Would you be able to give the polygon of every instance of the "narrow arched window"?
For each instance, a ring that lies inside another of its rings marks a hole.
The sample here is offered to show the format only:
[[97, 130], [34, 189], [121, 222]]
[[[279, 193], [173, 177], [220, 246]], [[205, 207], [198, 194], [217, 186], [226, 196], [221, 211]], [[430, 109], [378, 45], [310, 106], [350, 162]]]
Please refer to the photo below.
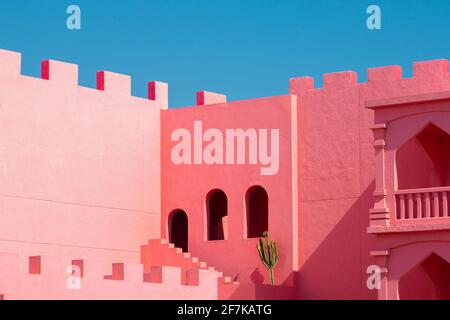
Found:
[[208, 240], [226, 240], [228, 237], [228, 202], [226, 194], [220, 189], [217, 189], [210, 192], [207, 196], [206, 200], [208, 231]]
[[257, 238], [263, 236], [264, 231], [268, 231], [268, 195], [266, 191], [263, 187], [259, 186], [255, 186], [248, 189], [245, 199], [246, 205], [246, 222], [247, 238]]
[[184, 252], [188, 252], [188, 218], [186, 212], [179, 209], [172, 212], [169, 216], [168, 222], [169, 236], [169, 242], [175, 245], [176, 248], [181, 248]]

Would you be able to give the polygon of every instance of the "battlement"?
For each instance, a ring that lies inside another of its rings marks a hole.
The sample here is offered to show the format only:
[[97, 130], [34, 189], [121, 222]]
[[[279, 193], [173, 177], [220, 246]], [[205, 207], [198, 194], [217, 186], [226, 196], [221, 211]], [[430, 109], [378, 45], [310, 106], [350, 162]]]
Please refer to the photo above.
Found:
[[[403, 77], [403, 70], [401, 66], [386, 66], [370, 68], [367, 69], [367, 82], [362, 82], [358, 81], [358, 73], [353, 71], [347, 71], [328, 73], [323, 75], [323, 87], [316, 87], [315, 82], [313, 77], [308, 76], [292, 78], [289, 81], [289, 94], [302, 96], [318, 94], [338, 95], [351, 90], [359, 89], [362, 98], [370, 100], [377, 98], [382, 98], [384, 99], [396, 97], [407, 96], [415, 92], [426, 93], [450, 89], [450, 77], [448, 60], [440, 59], [413, 63], [413, 76], [408, 78]], [[196, 94], [196, 106], [214, 105], [218, 104], [222, 105], [227, 103], [227, 95], [204, 91], [198, 91]]]
[[[96, 72], [96, 88], [79, 86], [78, 65], [54, 60], [41, 61], [41, 78], [21, 74], [22, 57], [20, 53], [0, 49], [0, 101], [1, 107], [0, 122], [3, 129], [2, 135], [8, 146], [1, 150], [3, 165], [9, 169], [3, 173], [3, 181], [10, 178], [12, 182], [0, 184], [2, 194], [26, 196], [35, 199], [56, 200], [62, 203], [71, 203], [119, 209], [133, 209], [145, 214], [153, 212], [156, 220], [160, 203], [159, 188], [160, 164], [159, 160], [160, 110], [168, 107], [168, 93], [167, 84], [154, 81], [149, 83], [148, 99], [131, 96], [131, 76], [105, 71]], [[14, 179], [20, 171], [25, 179]], [[33, 159], [33, 166], [27, 166], [27, 159]], [[35, 181], [27, 186], [20, 181]], [[142, 191], [136, 192], [136, 183]], [[141, 243], [135, 240], [134, 247]], [[59, 221], [58, 225], [64, 225], [64, 221]], [[129, 169], [140, 167], [139, 171]], [[15, 148], [26, 145], [30, 147]], [[48, 160], [52, 158], [53, 166]]]
[[203, 105], [208, 105], [222, 103], [226, 103], [227, 99], [226, 95], [211, 92], [205, 91], [198, 91], [196, 94], [196, 105], [200, 106]]
[[413, 73], [412, 77], [408, 78], [403, 77], [403, 71], [401, 66], [389, 66], [370, 68], [367, 71], [367, 82], [358, 82], [358, 74], [353, 71], [348, 71], [324, 74], [323, 79], [323, 88], [318, 88], [314, 86], [314, 78], [310, 77], [300, 77], [290, 79], [290, 93], [302, 96], [314, 95], [322, 93], [329, 95], [339, 95], [350, 90], [358, 89], [360, 98], [365, 101], [390, 99], [419, 94], [424, 94], [442, 91], [448, 91], [450, 88], [450, 77], [448, 60], [429, 60], [431, 61], [415, 62], [413, 65]]
[[[78, 87], [78, 65], [54, 60], [46, 60], [41, 62], [41, 79], [47, 81], [56, 86], [60, 87], [64, 90], [69, 90]], [[131, 96], [131, 76], [106, 71], [99, 71], [96, 75], [96, 87], [97, 91], [102, 92], [111, 96]], [[21, 53], [5, 50], [0, 50], [0, 82], [15, 80], [21, 78]], [[168, 87], [166, 83], [155, 81], [148, 82], [148, 101], [153, 102], [162, 109], [168, 108]], [[145, 99], [138, 98], [142, 100], [147, 100]]]
[[[386, 66], [367, 69], [367, 83], [358, 82], [358, 74], [353, 71], [346, 71], [323, 74], [323, 87], [319, 88], [314, 86], [314, 77], [299, 77], [290, 79], [290, 94], [303, 95], [316, 92], [341, 92], [348, 89], [358, 87], [364, 90], [369, 95], [379, 95], [380, 92], [370, 94], [371, 90], [380, 91], [379, 87], [386, 87], [383, 98], [387, 98], [409, 94], [409, 90], [413, 89], [424, 93], [449, 88], [450, 77], [448, 60], [442, 59], [418, 62], [413, 63], [413, 77], [404, 79], [401, 66]], [[49, 81], [67, 89], [78, 86], [78, 65], [54, 60], [46, 60], [41, 62], [41, 79]], [[98, 71], [96, 75], [96, 89], [112, 96], [131, 96], [131, 76], [105, 71]], [[5, 50], [0, 50], [0, 81], [18, 79], [21, 75], [21, 53]], [[162, 109], [168, 109], [168, 83], [151, 80], [148, 84], [148, 101], [153, 101]], [[226, 103], [227, 99], [226, 95], [199, 90], [196, 94], [196, 106]]]
[[101, 261], [83, 260], [66, 261], [58, 257], [38, 256], [26, 257], [15, 254], [0, 253], [0, 295], [5, 299], [185, 299], [189, 300], [202, 299], [217, 299], [220, 283], [217, 279], [221, 276], [216, 270], [202, 269], [195, 273], [187, 273], [187, 284], [181, 284], [182, 272], [180, 267], [166, 266], [153, 266], [150, 271], [145, 273], [141, 264], [133, 263], [114, 263], [111, 267], [111, 273], [105, 275], [105, 267]]

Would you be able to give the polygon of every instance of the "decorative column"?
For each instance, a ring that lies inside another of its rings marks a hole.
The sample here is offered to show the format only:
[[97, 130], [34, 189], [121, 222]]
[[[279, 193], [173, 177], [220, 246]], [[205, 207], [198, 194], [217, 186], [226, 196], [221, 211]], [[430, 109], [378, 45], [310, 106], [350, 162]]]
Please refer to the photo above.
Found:
[[374, 257], [377, 266], [378, 266], [380, 274], [379, 273], [380, 279], [380, 285], [378, 289], [378, 300], [386, 300], [390, 299], [390, 297], [388, 285], [388, 270], [387, 266], [389, 254], [389, 250], [386, 250], [382, 251], [371, 251], [371, 256]]
[[370, 227], [389, 226], [389, 209], [387, 208], [386, 197], [387, 196], [385, 178], [385, 148], [386, 144], [384, 138], [385, 131], [387, 127], [386, 124], [377, 124], [371, 127], [374, 135], [375, 161], [375, 182], [376, 188], [374, 194], [375, 203], [373, 208], [370, 211]]

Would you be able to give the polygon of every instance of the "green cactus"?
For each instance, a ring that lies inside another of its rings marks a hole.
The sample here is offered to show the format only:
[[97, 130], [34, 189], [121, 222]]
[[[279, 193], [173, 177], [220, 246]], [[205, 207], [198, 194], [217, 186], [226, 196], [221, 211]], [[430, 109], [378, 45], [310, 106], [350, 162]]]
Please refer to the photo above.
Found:
[[259, 239], [259, 244], [256, 246], [259, 253], [260, 258], [264, 265], [269, 271], [270, 282], [273, 286], [275, 282], [274, 277], [274, 269], [278, 262], [278, 251], [276, 242], [272, 241], [273, 242], [269, 241], [268, 231], [263, 232], [263, 238]]

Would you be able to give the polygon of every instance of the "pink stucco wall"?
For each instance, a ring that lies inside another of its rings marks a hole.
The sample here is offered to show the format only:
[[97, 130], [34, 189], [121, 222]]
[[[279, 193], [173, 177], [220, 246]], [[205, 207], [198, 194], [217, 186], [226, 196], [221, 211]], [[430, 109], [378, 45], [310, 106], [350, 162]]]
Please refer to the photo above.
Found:
[[[450, 177], [448, 167], [450, 79], [447, 60], [416, 62], [412, 78], [403, 78], [401, 68], [396, 66], [369, 69], [367, 83], [358, 83], [356, 72], [325, 74], [323, 88], [315, 88], [313, 78], [291, 78], [288, 93], [279, 96], [228, 102], [225, 95], [202, 91], [197, 93], [197, 106], [168, 110], [168, 84], [154, 82], [148, 83], [149, 99], [131, 97], [131, 77], [107, 72], [98, 72], [96, 89], [78, 86], [78, 69], [76, 65], [54, 61], [43, 61], [41, 79], [20, 75], [21, 54], [7, 51], [0, 51], [0, 203], [0, 256], [14, 265], [13, 255], [45, 257], [56, 271], [75, 258], [94, 262], [96, 275], [89, 284], [106, 290], [104, 297], [117, 298], [107, 292], [113, 287], [124, 288], [133, 298], [149, 285], [136, 283], [112, 284], [99, 276], [114, 263], [129, 263], [135, 280], [144, 275], [139, 262], [146, 268], [178, 267], [166, 284], [154, 289], [164, 298], [169, 297], [170, 285], [177, 289], [179, 299], [193, 294], [192, 298], [268, 297], [272, 296], [307, 299], [397, 299], [401, 291], [404, 298], [433, 294], [439, 286], [440, 293], [450, 291], [447, 280], [434, 287], [426, 279], [426, 274], [438, 275], [435, 270], [448, 267], [450, 218], [448, 214], [436, 219], [399, 219], [397, 193], [403, 189], [441, 187], [424, 193], [440, 194], [436, 201], [444, 201]], [[203, 130], [250, 129], [280, 130], [279, 170], [272, 175], [261, 175], [261, 164], [208, 165], [204, 164], [175, 164], [171, 159], [173, 131], [182, 128], [192, 132], [195, 121], [202, 121]], [[257, 239], [246, 239], [246, 191], [255, 186], [262, 186], [268, 194], [268, 226], [270, 237], [279, 244], [280, 260], [275, 272], [277, 288], [267, 289], [268, 275], [256, 252]], [[206, 200], [211, 190], [222, 189], [228, 200], [228, 217], [222, 221], [227, 238], [223, 240], [208, 240]], [[28, 296], [13, 288], [9, 291], [18, 298], [39, 297], [47, 284], [53, 288], [63, 275], [42, 274], [40, 278], [16, 272], [9, 279], [5, 268], [0, 270], [3, 283], [14, 286], [12, 279], [25, 288], [29, 282], [37, 285], [36, 295]], [[185, 210], [188, 220], [188, 255], [159, 239], [169, 239], [169, 215], [178, 209]], [[218, 274], [206, 285], [207, 295], [169, 281], [178, 278], [185, 282], [205, 268], [203, 261]], [[373, 263], [383, 268], [382, 290], [368, 290], [366, 268]], [[154, 243], [167, 245], [158, 257], [146, 250]], [[433, 136], [435, 129], [416, 136], [431, 124], [439, 129], [439, 138]], [[86, 292], [77, 298], [94, 298], [94, 293]], [[217, 279], [230, 285], [222, 291]], [[176, 251], [172, 260], [167, 251]]]
[[84, 258], [104, 256], [106, 261], [114, 260], [139, 261], [139, 245], [150, 237], [159, 237], [160, 211], [160, 110], [168, 101], [152, 101], [131, 96], [131, 77], [107, 72], [97, 73], [98, 90], [78, 86], [78, 66], [62, 62], [48, 61], [42, 63], [42, 79], [20, 75], [21, 56], [17, 53], [0, 50], [0, 126], [2, 130], [0, 145], [0, 252], [18, 252], [22, 254], [55, 256], [70, 254], [75, 258]]
[[[369, 291], [366, 286], [366, 268], [376, 262], [368, 253], [376, 246], [377, 240], [372, 233], [366, 234], [368, 223], [363, 214], [371, 209], [381, 190], [376, 186], [375, 179], [382, 171], [386, 170], [387, 192], [392, 193], [397, 188], [394, 176], [394, 154], [401, 145], [420, 131], [418, 125], [433, 121], [445, 130], [447, 116], [413, 104], [408, 110], [404, 107], [391, 110], [379, 109], [376, 119], [372, 110], [366, 110], [365, 106], [391, 100], [398, 102], [413, 101], [415, 95], [448, 90], [448, 61], [442, 60], [414, 63], [413, 78], [403, 79], [401, 67], [394, 66], [369, 69], [367, 83], [358, 83], [356, 72], [343, 72], [324, 75], [324, 88], [314, 88], [313, 78], [291, 78], [290, 92], [298, 97], [299, 158], [300, 274], [299, 288], [301, 298], [375, 298], [378, 291]], [[387, 142], [386, 165], [390, 167], [382, 169], [374, 157], [374, 138], [370, 129], [377, 123], [381, 123], [394, 117], [399, 119], [395, 126], [387, 130]], [[403, 163], [406, 167], [415, 159], [411, 157]], [[391, 202], [391, 213], [395, 211]]]
[[47, 256], [40, 256], [41, 265], [39, 273], [29, 273], [28, 257], [17, 254], [10, 254], [0, 253], [0, 291], [7, 300], [49, 299], [64, 300], [90, 300], [94, 299], [121, 300], [152, 300], [161, 299], [210, 300], [219, 298], [219, 285], [217, 279], [217, 272], [210, 270], [200, 270], [196, 278], [197, 282], [195, 285], [182, 285], [180, 268], [174, 267], [162, 267], [153, 269], [151, 274], [143, 275], [142, 265], [138, 263], [129, 263], [123, 264], [120, 274], [111, 274], [111, 265], [106, 268], [102, 260], [91, 259], [83, 261], [83, 276], [74, 281], [67, 272], [67, 267], [71, 261], [62, 256], [51, 257]]
[[[280, 261], [275, 272], [277, 284], [293, 284], [293, 271], [297, 270], [298, 258], [298, 250], [296, 184], [297, 155], [296, 103], [295, 96], [287, 95], [275, 97], [206, 105], [162, 111], [162, 215], [161, 232], [164, 237], [168, 237], [168, 218], [170, 213], [177, 209], [182, 209], [187, 213], [189, 224], [189, 250], [195, 256], [224, 272], [225, 274], [242, 283], [260, 283], [268, 281], [267, 271], [260, 261], [256, 249], [257, 239], [246, 239], [245, 229], [245, 196], [248, 189], [256, 185], [262, 186], [267, 191], [269, 199], [269, 236], [279, 243]], [[280, 129], [280, 159], [279, 172], [274, 175], [261, 175], [259, 165], [175, 165], [171, 160], [171, 150], [177, 144], [171, 141], [171, 133], [178, 128], [185, 128], [193, 132], [194, 121], [202, 121], [204, 130], [215, 128], [223, 132], [227, 129]], [[223, 189], [228, 199], [228, 240], [207, 241], [206, 214], [206, 198], [209, 192], [216, 189]]]
[[314, 80], [310, 78], [295, 78], [290, 80], [290, 93], [298, 95], [299, 196], [299, 246], [300, 266], [299, 289], [300, 297], [306, 299], [350, 299], [373, 298], [374, 294], [368, 291], [365, 284], [366, 270], [371, 261], [368, 251], [373, 242], [372, 238], [365, 233], [368, 223], [366, 212], [370, 209], [372, 202], [374, 165], [373, 160], [372, 136], [369, 127], [373, 120], [373, 113], [361, 107], [361, 87], [354, 72], [344, 72], [324, 75], [324, 88], [314, 88]]

